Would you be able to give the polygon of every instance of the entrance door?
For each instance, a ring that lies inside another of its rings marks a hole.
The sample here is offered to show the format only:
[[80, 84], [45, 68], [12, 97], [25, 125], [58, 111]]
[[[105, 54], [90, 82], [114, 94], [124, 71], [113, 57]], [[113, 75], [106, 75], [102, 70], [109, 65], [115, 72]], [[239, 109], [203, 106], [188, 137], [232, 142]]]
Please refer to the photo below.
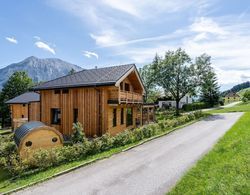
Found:
[[127, 127], [133, 125], [133, 109], [131, 108], [127, 108], [127, 115], [126, 120], [127, 118], [126, 123], [126, 125]]

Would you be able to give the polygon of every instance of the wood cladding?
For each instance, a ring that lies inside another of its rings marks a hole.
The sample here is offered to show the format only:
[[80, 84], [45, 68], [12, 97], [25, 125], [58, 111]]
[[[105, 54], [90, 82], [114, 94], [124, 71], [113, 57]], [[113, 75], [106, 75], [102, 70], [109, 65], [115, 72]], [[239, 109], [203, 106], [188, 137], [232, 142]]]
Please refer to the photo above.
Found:
[[12, 122], [12, 128], [15, 129], [20, 126], [24, 123], [30, 121], [40, 121], [40, 102], [32, 102], [28, 104], [11, 104], [10, 106]]
[[[83, 126], [86, 136], [91, 137], [96, 135], [99, 136], [108, 132], [112, 135], [114, 135], [128, 128], [133, 128], [142, 124], [142, 102], [137, 101], [132, 103], [127, 101], [123, 104], [119, 104], [119, 101], [115, 104], [108, 104], [109, 100], [117, 100], [119, 99], [120, 87], [112, 86], [105, 86], [101, 87], [90, 87], [68, 88], [67, 93], [63, 93], [63, 89], [49, 90], [40, 90], [41, 108], [41, 121], [47, 125], [54, 127], [64, 135], [72, 135], [72, 127], [74, 120], [74, 110], [77, 109], [78, 120]], [[126, 78], [121, 84], [124, 90], [127, 83], [131, 92], [135, 92], [142, 96], [142, 88], [135, 74], [133, 73]], [[51, 124], [52, 120], [52, 116], [51, 109], [60, 109], [60, 124]], [[133, 114], [132, 125], [128, 126], [126, 125], [127, 117], [127, 109], [132, 108]], [[116, 126], [113, 128], [113, 112], [115, 107], [116, 111]], [[121, 114], [120, 114], [122, 107], [124, 111], [124, 123], [121, 125]]]
[[[72, 135], [72, 126], [74, 118], [74, 109], [78, 109], [78, 121], [83, 125], [86, 136], [99, 136], [107, 132], [115, 134], [125, 129], [135, 127], [135, 119], [137, 115], [137, 105], [131, 105], [127, 104], [115, 105], [117, 108], [117, 125], [114, 129], [112, 126], [112, 116], [114, 105], [110, 105], [107, 103], [111, 92], [114, 91], [118, 92], [117, 88], [113, 86], [109, 87], [83, 88], [73, 88], [68, 90], [70, 91], [66, 94], [61, 93], [56, 95], [54, 90], [45, 90], [41, 91], [41, 121], [45, 123], [46, 125], [54, 127], [58, 130], [65, 135]], [[60, 109], [61, 115], [61, 123], [57, 125], [51, 123], [51, 109], [54, 108]], [[132, 107], [133, 111], [133, 122], [134, 126], [126, 127], [126, 107]], [[120, 110], [122, 106], [124, 109], [124, 123], [122, 126], [120, 123]]]

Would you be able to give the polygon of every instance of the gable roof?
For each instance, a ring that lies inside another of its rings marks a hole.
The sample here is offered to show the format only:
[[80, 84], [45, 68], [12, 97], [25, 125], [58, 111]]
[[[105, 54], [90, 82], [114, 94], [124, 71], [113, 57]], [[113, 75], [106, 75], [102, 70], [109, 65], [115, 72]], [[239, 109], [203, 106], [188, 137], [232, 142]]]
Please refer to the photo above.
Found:
[[229, 93], [224, 96], [227, 97], [239, 97], [241, 96], [236, 93], [232, 92]]
[[7, 101], [6, 103], [9, 104], [23, 104], [33, 102], [39, 102], [40, 100], [40, 94], [35, 92], [28, 92], [24, 93], [14, 98]]
[[[85, 70], [78, 72], [74, 73], [74, 74], [61, 77], [41, 84], [33, 88], [35, 90], [54, 89], [61, 88], [82, 87], [95, 86], [116, 85], [125, 76], [129, 73], [130, 73], [134, 70], [136, 71], [137, 75], [139, 75], [136, 68], [135, 64], [128, 64], [124, 65], [114, 66], [109, 67], [93, 69]], [[141, 81], [140, 76], [139, 78], [140, 82], [142, 85], [144, 91], [144, 87]]]

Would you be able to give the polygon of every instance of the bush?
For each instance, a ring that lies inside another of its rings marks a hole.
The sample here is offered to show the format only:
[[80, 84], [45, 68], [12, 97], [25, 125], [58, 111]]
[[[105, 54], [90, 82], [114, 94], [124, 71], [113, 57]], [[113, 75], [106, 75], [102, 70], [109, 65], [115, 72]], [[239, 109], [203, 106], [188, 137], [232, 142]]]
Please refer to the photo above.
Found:
[[75, 123], [73, 123], [73, 133], [71, 139], [73, 143], [82, 143], [84, 142], [84, 138], [85, 136], [82, 124], [79, 122]]
[[186, 114], [177, 118], [169, 119], [164, 119], [155, 124], [151, 124], [138, 128], [131, 130], [126, 130], [112, 137], [110, 134], [104, 134], [103, 136], [94, 138], [90, 141], [86, 138], [84, 134], [79, 134], [79, 130], [81, 133], [81, 125], [77, 124], [74, 126], [75, 130], [74, 136], [72, 136], [72, 140], [74, 140], [74, 144], [69, 146], [60, 147], [44, 150], [43, 149], [35, 151], [24, 160], [21, 160], [17, 152], [16, 146], [13, 141], [11, 142], [5, 137], [6, 141], [0, 144], [0, 164], [1, 168], [8, 170], [12, 175], [21, 175], [30, 171], [38, 171], [46, 169], [53, 166], [57, 166], [63, 163], [71, 162], [77, 160], [85, 158], [90, 155], [96, 154], [101, 152], [106, 151], [112, 148], [120, 147], [129, 144], [134, 143], [153, 136], [167, 131], [171, 128], [176, 127], [203, 116], [203, 114], [200, 110], [189, 114]]
[[209, 105], [205, 104], [207, 103], [202, 102], [194, 102], [196, 103], [188, 104], [183, 105], [182, 109], [185, 111], [193, 111], [202, 109], [209, 108]]
[[248, 102], [246, 101], [250, 101], [250, 90], [248, 90], [243, 94], [243, 98], [244, 100], [242, 101]]

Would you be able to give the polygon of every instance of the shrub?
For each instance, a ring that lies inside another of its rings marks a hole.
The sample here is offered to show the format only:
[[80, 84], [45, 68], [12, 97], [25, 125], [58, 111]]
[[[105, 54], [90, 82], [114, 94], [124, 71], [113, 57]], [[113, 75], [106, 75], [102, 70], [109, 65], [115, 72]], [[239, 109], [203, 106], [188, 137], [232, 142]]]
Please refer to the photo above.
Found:
[[194, 102], [196, 103], [188, 104], [183, 105], [182, 109], [185, 111], [192, 111], [202, 109], [208, 108], [209, 107], [206, 103], [202, 102]]
[[[250, 90], [248, 90], [243, 94], [243, 99], [242, 99], [244, 102], [250, 101]], [[243, 99], [244, 99], [244, 100]]]
[[124, 146], [124, 145], [132, 143], [134, 141], [134, 137], [133, 136], [135, 132], [134, 131], [138, 130], [136, 129], [132, 131], [130, 130], [126, 130], [120, 133], [115, 136], [114, 136], [113, 140], [114, 138], [113, 143], [113, 147], [117, 147]]
[[82, 124], [79, 122], [75, 123], [73, 123], [73, 133], [71, 137], [72, 142], [75, 143], [82, 143], [84, 142], [84, 138], [85, 136]]
[[[49, 167], [60, 165], [60, 164], [77, 160], [85, 158], [89, 155], [97, 154], [97, 153], [108, 150], [115, 147], [119, 147], [139, 141], [143, 140], [145, 138], [149, 138], [161, 132], [165, 132], [169, 129], [201, 117], [204, 115], [201, 111], [197, 111], [192, 113], [186, 114], [177, 118], [169, 119], [164, 119], [155, 124], [151, 124], [132, 130], [126, 130], [112, 137], [108, 134], [104, 134], [102, 137], [98, 137], [94, 138], [90, 141], [86, 138], [84, 134], [74, 133], [74, 136], [72, 136], [72, 140], [75, 140], [73, 145], [55, 148], [44, 150], [38, 150], [29, 155], [26, 159], [22, 161], [17, 153], [16, 147], [13, 141], [10, 142], [8, 137], [5, 138], [5, 142], [0, 143], [0, 167], [9, 171], [13, 175], [21, 175], [25, 173], [29, 172], [29, 170], [36, 171], [47, 169]], [[76, 124], [74, 127], [76, 132], [82, 132], [81, 129], [82, 129], [80, 124]]]
[[111, 137], [109, 133], [107, 133], [105, 134], [99, 138], [101, 143], [101, 151], [104, 151], [109, 149], [113, 147], [113, 143], [114, 141], [113, 137]]

